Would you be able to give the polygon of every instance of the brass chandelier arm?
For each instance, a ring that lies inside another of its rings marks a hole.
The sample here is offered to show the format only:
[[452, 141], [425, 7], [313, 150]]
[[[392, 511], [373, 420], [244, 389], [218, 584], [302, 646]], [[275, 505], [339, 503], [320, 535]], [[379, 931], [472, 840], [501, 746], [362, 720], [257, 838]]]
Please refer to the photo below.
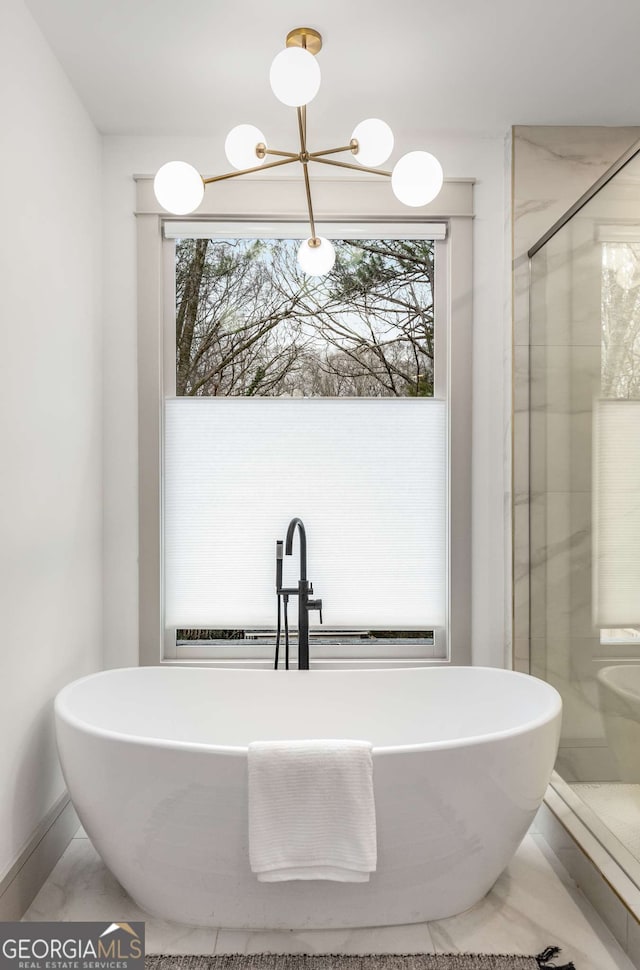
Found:
[[316, 237], [315, 224], [313, 211], [309, 177], [308, 170], [308, 164], [305, 162], [303, 166], [304, 177], [309, 219], [311, 232], [311, 239], [315, 241]]
[[302, 162], [310, 228], [312, 244], [317, 246], [315, 225], [308, 168], [309, 157], [306, 147], [306, 106], [297, 107], [297, 114], [300, 145], [300, 151], [299, 160]]
[[280, 156], [292, 159], [299, 160], [299, 153], [293, 152], [289, 152], [266, 148], [264, 153], [268, 155]]
[[291, 157], [287, 157], [283, 159], [262, 165], [258, 165], [250, 168], [236, 171], [222, 175], [202, 179], [205, 185], [221, 181], [252, 173], [257, 172], [276, 167], [286, 165], [299, 160], [298, 154]]
[[317, 158], [321, 156], [349, 151], [353, 151], [353, 147], [350, 143], [349, 145], [339, 147], [326, 150], [309, 153], [309, 158]]
[[330, 165], [362, 172], [368, 172], [373, 174], [391, 177], [392, 173], [389, 171], [352, 164], [314, 156], [310, 156], [310, 161], [318, 163]]
[[298, 106], [297, 111], [298, 127], [300, 143], [300, 149], [302, 155], [306, 154], [306, 110], [303, 117], [303, 110]]

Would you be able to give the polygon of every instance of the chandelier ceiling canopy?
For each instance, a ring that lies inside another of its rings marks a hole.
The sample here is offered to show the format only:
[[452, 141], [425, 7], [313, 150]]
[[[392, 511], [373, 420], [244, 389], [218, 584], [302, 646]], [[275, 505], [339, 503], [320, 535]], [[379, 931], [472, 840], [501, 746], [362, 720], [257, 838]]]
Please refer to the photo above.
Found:
[[[182, 161], [169, 161], [157, 171], [154, 181], [154, 192], [159, 203], [172, 214], [183, 215], [193, 212], [202, 203], [206, 185], [247, 174], [297, 163], [302, 166], [311, 236], [302, 242], [298, 252], [298, 261], [305, 274], [321, 277], [331, 269], [335, 261], [335, 250], [330, 241], [317, 235], [313, 210], [309, 172], [309, 165], [319, 164], [372, 173], [390, 178], [392, 190], [400, 202], [412, 207], [425, 206], [437, 196], [443, 184], [443, 170], [437, 159], [427, 151], [411, 151], [400, 158], [391, 172], [379, 168], [391, 155], [394, 145], [394, 137], [390, 127], [380, 119], [370, 118], [358, 123], [348, 143], [329, 149], [310, 151], [307, 136], [307, 107], [319, 90], [322, 76], [316, 56], [322, 48], [322, 36], [313, 28], [301, 27], [288, 32], [285, 48], [273, 60], [270, 71], [270, 82], [274, 95], [285, 105], [296, 108], [299, 140], [298, 151], [285, 151], [271, 148], [261, 130], [252, 124], [241, 124], [230, 130], [225, 142], [225, 155], [235, 171], [204, 179], [192, 165]], [[357, 164], [327, 157], [350, 153]], [[274, 161], [266, 161], [267, 156], [274, 156]]]

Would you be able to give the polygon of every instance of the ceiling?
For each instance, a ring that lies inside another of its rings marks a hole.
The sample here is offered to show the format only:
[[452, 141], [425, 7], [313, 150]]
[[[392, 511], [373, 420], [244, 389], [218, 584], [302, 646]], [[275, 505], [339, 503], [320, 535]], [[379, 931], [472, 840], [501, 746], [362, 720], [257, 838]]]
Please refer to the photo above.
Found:
[[183, 134], [212, 136], [242, 121], [259, 125], [273, 145], [272, 135], [295, 134], [295, 115], [273, 97], [267, 80], [271, 59], [283, 46], [287, 30], [305, 23], [323, 34], [324, 46], [319, 58], [324, 84], [308, 112], [318, 138], [342, 141], [360, 119], [374, 115], [386, 119], [398, 134], [432, 130], [502, 134], [511, 124], [636, 125], [640, 122], [640, 56], [640, 3], [636, 0], [539, 0], [385, 0], [159, 0], [25, 0], [99, 129], [104, 133], [152, 135]]

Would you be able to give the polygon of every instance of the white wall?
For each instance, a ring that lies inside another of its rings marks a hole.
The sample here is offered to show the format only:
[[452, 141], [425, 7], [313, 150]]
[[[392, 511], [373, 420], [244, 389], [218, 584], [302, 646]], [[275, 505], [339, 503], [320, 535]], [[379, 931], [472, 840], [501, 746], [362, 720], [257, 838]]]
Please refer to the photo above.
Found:
[[0, 475], [0, 612], [3, 628], [0, 667], [0, 876], [12, 863], [64, 789], [55, 748], [52, 703], [57, 689], [101, 664], [102, 451], [100, 298], [101, 142], [95, 128], [21, 0], [1, 0], [0, 11], [0, 211], [4, 223], [0, 235], [0, 323], [3, 343], [0, 355], [0, 436], [2, 460]]
[[[105, 286], [105, 662], [108, 667], [137, 664], [137, 485], [136, 264], [133, 174], [152, 174], [164, 161], [182, 157], [209, 174], [228, 170], [222, 151], [223, 133], [213, 139], [112, 137], [104, 138]], [[402, 139], [402, 151], [418, 143], [432, 150], [442, 161], [447, 177], [476, 177], [475, 197], [474, 340], [473, 485], [473, 662], [500, 666], [504, 663], [506, 571], [505, 567], [504, 464], [503, 430], [506, 422], [503, 388], [504, 317], [504, 139], [437, 135], [424, 131]]]

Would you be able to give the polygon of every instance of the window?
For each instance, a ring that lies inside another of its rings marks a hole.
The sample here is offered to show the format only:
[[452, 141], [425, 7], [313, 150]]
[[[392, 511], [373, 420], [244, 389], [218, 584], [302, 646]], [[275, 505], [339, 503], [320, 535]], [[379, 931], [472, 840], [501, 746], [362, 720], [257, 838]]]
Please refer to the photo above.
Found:
[[[145, 640], [152, 607], [160, 608], [163, 659], [167, 662], [242, 662], [268, 666], [273, 656], [275, 601], [275, 539], [282, 538], [289, 518], [300, 514], [308, 528], [310, 578], [325, 602], [325, 626], [311, 629], [311, 651], [314, 659], [328, 662], [444, 662], [453, 655], [447, 638], [450, 574], [457, 567], [462, 580], [469, 571], [455, 551], [469, 540], [461, 532], [455, 541], [447, 522], [449, 457], [463, 452], [447, 430], [451, 402], [447, 386], [451, 370], [450, 239], [446, 222], [322, 224], [322, 233], [333, 238], [339, 256], [331, 273], [319, 279], [301, 275], [295, 257], [301, 236], [307, 231], [300, 223], [162, 221], [165, 288], [161, 305], [141, 307], [141, 342], [162, 310], [165, 342], [155, 340], [164, 361], [158, 386], [164, 429], [159, 421], [155, 450], [162, 469], [157, 485], [162, 528], [154, 531], [143, 500], [149, 466], [141, 454], [141, 640]], [[149, 220], [146, 244], [138, 240], [143, 286], [145, 271], [151, 268], [147, 248], [160, 225]], [[145, 394], [141, 378], [153, 375], [143, 364], [141, 376], [140, 427], [146, 427], [145, 407], [152, 411], [151, 395]], [[144, 539], [151, 538], [163, 567], [153, 572]], [[462, 480], [451, 489], [460, 496], [468, 490]], [[298, 563], [286, 561], [292, 584]], [[160, 586], [152, 595], [145, 579]], [[457, 651], [461, 663], [469, 644]]]
[[[635, 408], [628, 402], [637, 402], [640, 396], [640, 239], [634, 226], [599, 225], [596, 236], [601, 245], [601, 350], [600, 397], [611, 402], [624, 402], [621, 409], [604, 408], [602, 401], [596, 407], [595, 429], [602, 423], [601, 435], [606, 435], [607, 441], [598, 441], [598, 433], [594, 432], [596, 456], [606, 443], [610, 468], [596, 466], [594, 481], [597, 512], [594, 516], [594, 533], [599, 554], [594, 567], [596, 610], [599, 614], [605, 605], [608, 615], [620, 617], [622, 606], [628, 610], [629, 588], [634, 601], [636, 587], [631, 566], [633, 555], [627, 560], [622, 550], [626, 539], [636, 549], [633, 510], [624, 507], [620, 500], [630, 485], [618, 478], [630, 469], [630, 482], [636, 481], [636, 472], [627, 436], [635, 426]], [[629, 650], [634, 653], [640, 640], [640, 631], [637, 627], [626, 626], [612, 628], [600, 627], [600, 642], [604, 652], [616, 656]], [[607, 540], [611, 545], [608, 556], [602, 553]], [[624, 525], [618, 534], [620, 520]]]
[[222, 238], [177, 238], [176, 243], [176, 396], [317, 397], [432, 397], [434, 392], [434, 281], [435, 243], [432, 238], [334, 240], [337, 257], [333, 270], [324, 277], [306, 277], [297, 265], [297, 238]]
[[602, 337], [601, 350], [601, 397], [606, 398], [640, 399], [640, 241], [612, 242], [605, 239], [602, 243], [601, 298]]

